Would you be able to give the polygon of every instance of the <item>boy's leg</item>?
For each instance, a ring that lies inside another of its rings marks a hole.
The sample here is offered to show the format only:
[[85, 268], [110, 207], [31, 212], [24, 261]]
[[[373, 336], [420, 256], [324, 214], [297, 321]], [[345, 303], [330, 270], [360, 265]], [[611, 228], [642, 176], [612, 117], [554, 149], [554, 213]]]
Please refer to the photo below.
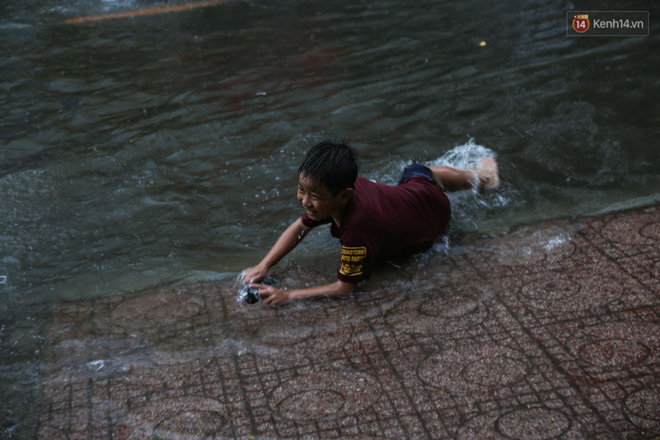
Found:
[[434, 179], [449, 192], [470, 189], [474, 188], [475, 186], [479, 189], [496, 189], [499, 185], [499, 180], [498, 165], [494, 158], [483, 158], [477, 168], [468, 170], [463, 170], [442, 166], [430, 166]]

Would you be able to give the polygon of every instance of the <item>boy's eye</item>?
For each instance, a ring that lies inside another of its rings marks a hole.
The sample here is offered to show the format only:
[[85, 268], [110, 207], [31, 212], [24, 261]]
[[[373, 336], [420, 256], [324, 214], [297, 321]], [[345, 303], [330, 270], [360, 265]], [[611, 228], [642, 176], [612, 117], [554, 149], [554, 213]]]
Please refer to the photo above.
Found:
[[[320, 200], [320, 196], [316, 193], [313, 192], [309, 194], [310, 197], [315, 200]], [[306, 194], [305, 193], [304, 189], [300, 187], [298, 189], [298, 193], [302, 195]]]

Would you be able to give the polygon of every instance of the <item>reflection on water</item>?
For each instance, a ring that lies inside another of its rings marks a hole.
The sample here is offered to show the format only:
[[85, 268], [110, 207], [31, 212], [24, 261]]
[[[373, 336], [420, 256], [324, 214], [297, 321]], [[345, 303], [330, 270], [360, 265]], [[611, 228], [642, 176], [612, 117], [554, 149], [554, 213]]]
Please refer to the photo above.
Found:
[[[190, 3], [174, 4], [157, 4], [150, 7], [145, 7], [119, 12], [69, 18], [63, 21], [64, 24], [76, 24], [107, 20], [122, 19], [169, 13], [189, 11], [195, 9], [205, 8], [219, 5], [227, 0], [210, 0]], [[139, 5], [130, 5], [134, 7]]]
[[[410, 161], [435, 161], [456, 146], [479, 144], [495, 152], [501, 165], [502, 189], [486, 196], [470, 193], [454, 196], [454, 232], [499, 231], [518, 224], [657, 202], [660, 186], [657, 170], [658, 99], [657, 54], [659, 29], [654, 21], [648, 38], [566, 38], [563, 20], [571, 5], [559, 6], [540, 1], [495, 3], [467, 2], [251, 2], [233, 1], [183, 12], [65, 25], [65, 20], [164, 6], [155, 0], [32, 0], [3, 4], [0, 113], [0, 216], [4, 226], [0, 235], [0, 347], [10, 366], [3, 365], [3, 382], [13, 382], [13, 371], [24, 371], [27, 382], [40, 367], [28, 363], [42, 355], [49, 303], [117, 296], [157, 285], [228, 278], [258, 261], [284, 227], [300, 214], [295, 199], [296, 169], [308, 148], [322, 139], [350, 137], [361, 154], [365, 177], [393, 184], [402, 165]], [[291, 255], [292, 265], [321, 260], [332, 278], [336, 244], [319, 231]]]

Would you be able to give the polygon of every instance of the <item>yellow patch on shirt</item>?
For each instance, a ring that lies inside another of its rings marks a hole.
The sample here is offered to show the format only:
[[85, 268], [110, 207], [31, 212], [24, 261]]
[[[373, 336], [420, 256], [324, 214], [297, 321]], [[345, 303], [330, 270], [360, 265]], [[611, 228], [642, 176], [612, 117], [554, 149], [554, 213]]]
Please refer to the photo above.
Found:
[[366, 247], [349, 247], [343, 246], [341, 255], [340, 268], [339, 273], [345, 276], [358, 276], [363, 274], [363, 263], [367, 253]]

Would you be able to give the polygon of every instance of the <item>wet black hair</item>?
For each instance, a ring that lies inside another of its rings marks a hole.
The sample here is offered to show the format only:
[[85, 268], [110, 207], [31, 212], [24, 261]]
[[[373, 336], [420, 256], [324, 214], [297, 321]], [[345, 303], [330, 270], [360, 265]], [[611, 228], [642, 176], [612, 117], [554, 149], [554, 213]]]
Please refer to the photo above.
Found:
[[334, 196], [338, 195], [341, 191], [347, 188], [354, 188], [360, 165], [356, 150], [345, 141], [340, 142], [330, 139], [322, 142], [314, 146], [307, 154], [304, 160], [298, 170], [299, 174], [316, 182], [324, 186]]

